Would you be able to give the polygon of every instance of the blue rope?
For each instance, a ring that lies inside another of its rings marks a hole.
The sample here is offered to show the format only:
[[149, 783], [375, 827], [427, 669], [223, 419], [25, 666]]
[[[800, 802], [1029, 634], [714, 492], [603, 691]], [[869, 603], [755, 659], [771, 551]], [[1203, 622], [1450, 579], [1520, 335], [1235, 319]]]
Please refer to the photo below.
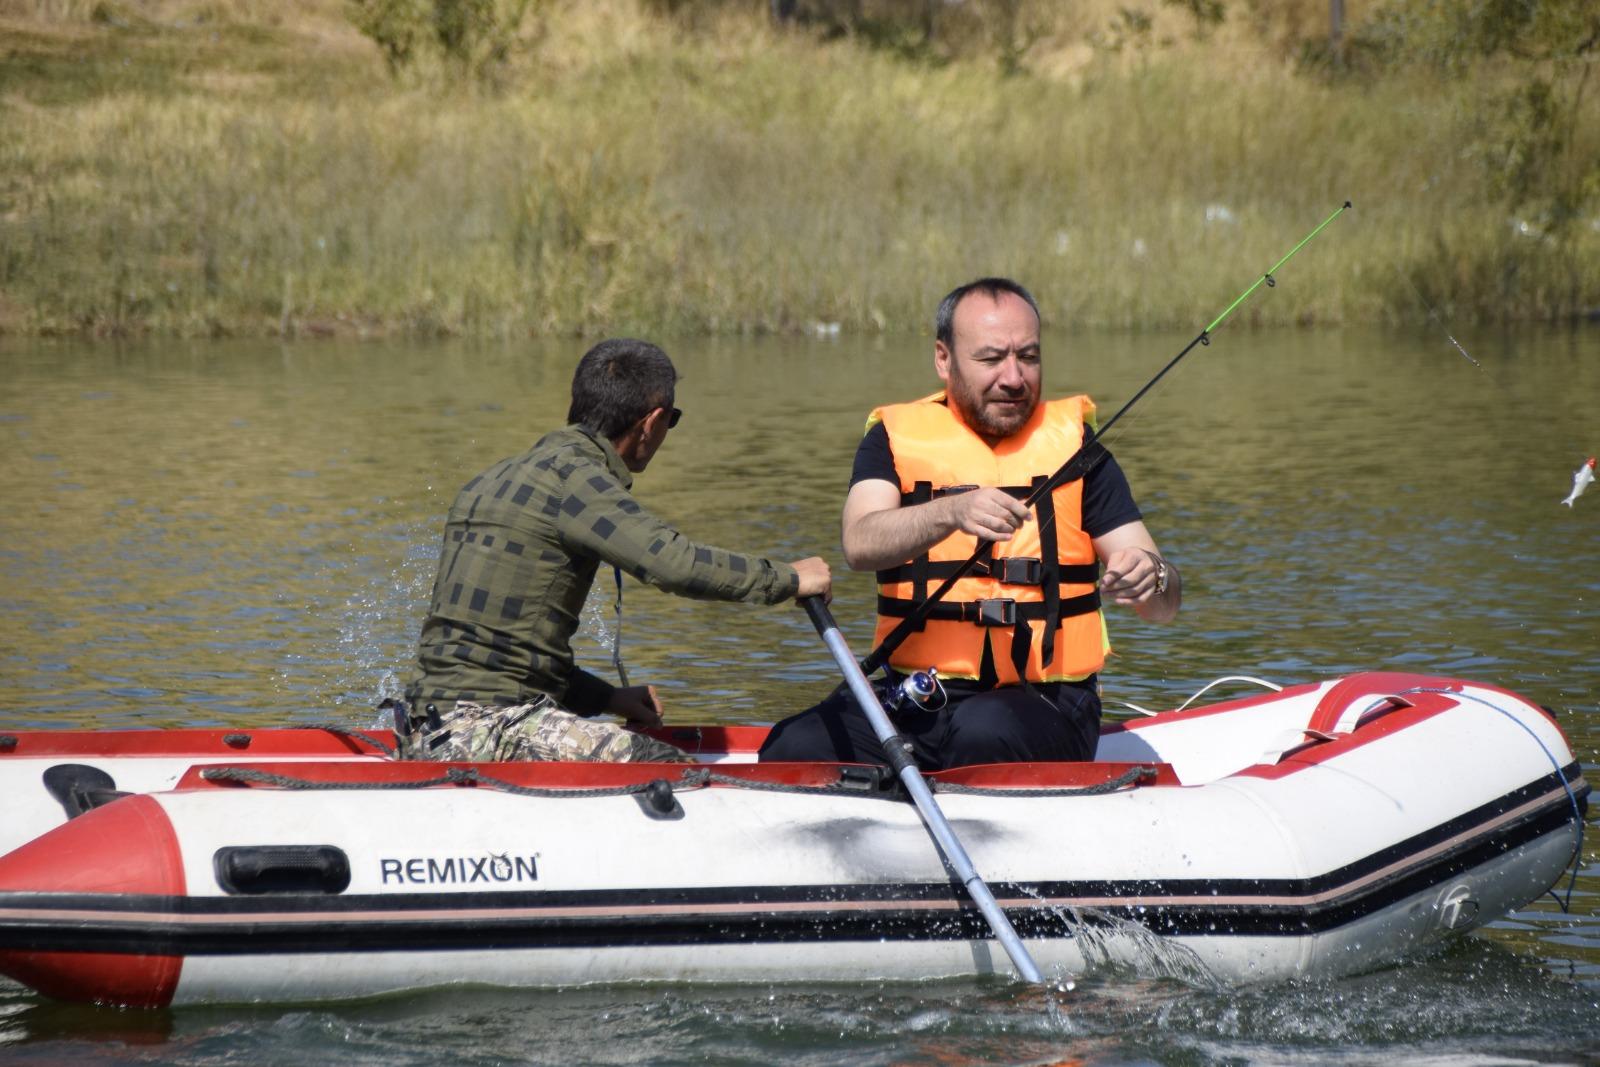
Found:
[[1506, 717], [1529, 734], [1551, 762], [1556, 775], [1566, 792], [1573, 811], [1577, 835], [1571, 866], [1572, 870], [1565, 900], [1555, 892], [1554, 886], [1546, 891], [1565, 914], [1570, 914], [1570, 902], [1581, 862], [1585, 826], [1576, 796], [1559, 762], [1541, 738], [1524, 722], [1514, 714], [1489, 701], [1462, 691], [1431, 687], [1416, 687], [1394, 695], [1403, 696], [1412, 693], [1434, 693], [1472, 701], [1492, 709]]

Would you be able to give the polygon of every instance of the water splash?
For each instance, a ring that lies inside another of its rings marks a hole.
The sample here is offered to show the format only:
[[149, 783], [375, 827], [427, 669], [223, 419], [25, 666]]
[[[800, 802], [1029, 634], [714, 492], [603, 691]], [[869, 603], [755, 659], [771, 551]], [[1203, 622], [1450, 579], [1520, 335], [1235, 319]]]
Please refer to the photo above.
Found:
[[614, 636], [609, 620], [614, 619], [613, 593], [597, 581], [591, 589], [582, 609], [582, 623], [576, 636], [592, 641], [609, 655]]
[[[1024, 893], [1035, 898], [1067, 927], [1083, 959], [1084, 975], [1128, 977], [1147, 979], [1169, 979], [1194, 988], [1217, 991], [1226, 987], [1192, 949], [1180, 942], [1162, 937], [1141, 923], [1100, 909], [1051, 904], [1035, 891], [1023, 888]], [[1072, 979], [1063, 979], [1063, 992], [1070, 992], [1076, 987]]]
[[1141, 923], [1096, 909], [1067, 907], [1064, 911], [1090, 973], [1106, 972], [1140, 978], [1171, 979], [1196, 988], [1219, 990], [1225, 986], [1194, 950], [1177, 941], [1160, 936]]

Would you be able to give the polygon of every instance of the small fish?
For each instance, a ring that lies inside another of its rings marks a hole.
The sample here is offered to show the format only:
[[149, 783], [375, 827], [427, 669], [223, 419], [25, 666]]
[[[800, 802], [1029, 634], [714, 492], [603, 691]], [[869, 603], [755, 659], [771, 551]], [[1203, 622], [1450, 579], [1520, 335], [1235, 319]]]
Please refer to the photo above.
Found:
[[1589, 457], [1586, 461], [1573, 475], [1573, 486], [1571, 492], [1561, 503], [1571, 508], [1575, 500], [1580, 497], [1588, 486], [1596, 480], [1595, 471], [1597, 461], [1595, 457]]

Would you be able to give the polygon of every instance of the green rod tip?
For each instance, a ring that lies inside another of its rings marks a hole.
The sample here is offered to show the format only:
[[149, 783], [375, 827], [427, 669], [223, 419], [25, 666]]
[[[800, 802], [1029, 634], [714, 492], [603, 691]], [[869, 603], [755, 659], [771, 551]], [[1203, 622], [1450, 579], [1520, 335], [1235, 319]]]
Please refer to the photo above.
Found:
[[1352, 208], [1352, 204], [1350, 200], [1346, 200], [1343, 205], [1346, 210]]

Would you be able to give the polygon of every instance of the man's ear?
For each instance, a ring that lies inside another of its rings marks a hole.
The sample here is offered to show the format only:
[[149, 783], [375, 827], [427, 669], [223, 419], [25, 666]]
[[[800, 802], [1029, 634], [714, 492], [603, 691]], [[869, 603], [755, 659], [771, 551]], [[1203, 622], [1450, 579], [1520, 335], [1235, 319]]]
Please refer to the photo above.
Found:
[[948, 384], [950, 373], [950, 364], [953, 357], [950, 350], [943, 341], [936, 341], [934, 360], [934, 367], [940, 379]]
[[638, 425], [642, 437], [654, 437], [661, 423], [669, 417], [669, 411], [663, 407], [656, 407], [646, 414]]

